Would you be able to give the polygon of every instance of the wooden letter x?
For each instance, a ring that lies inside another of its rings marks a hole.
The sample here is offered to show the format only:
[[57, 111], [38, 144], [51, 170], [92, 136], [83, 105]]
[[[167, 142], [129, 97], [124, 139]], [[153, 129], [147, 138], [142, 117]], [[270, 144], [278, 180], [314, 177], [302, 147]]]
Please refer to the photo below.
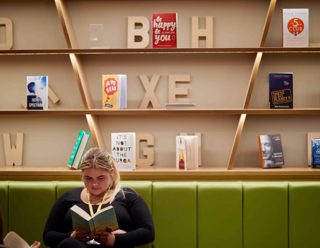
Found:
[[140, 108], [147, 109], [150, 102], [153, 108], [161, 108], [161, 106], [157, 98], [156, 97], [154, 92], [160, 77], [160, 75], [159, 75], [153, 74], [150, 81], [150, 83], [148, 77], [145, 75], [141, 75], [139, 76], [144, 88], [145, 88], [146, 92], [144, 97], [140, 105]]

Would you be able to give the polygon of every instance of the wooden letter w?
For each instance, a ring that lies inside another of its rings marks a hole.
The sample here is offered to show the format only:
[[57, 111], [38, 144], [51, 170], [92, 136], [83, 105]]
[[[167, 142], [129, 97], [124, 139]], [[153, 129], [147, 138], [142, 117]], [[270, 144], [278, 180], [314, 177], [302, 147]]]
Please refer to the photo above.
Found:
[[6, 165], [22, 165], [23, 145], [23, 133], [17, 133], [16, 136], [16, 146], [12, 145], [11, 146], [10, 134], [8, 133], [4, 133], [3, 135], [4, 145], [5, 155]]

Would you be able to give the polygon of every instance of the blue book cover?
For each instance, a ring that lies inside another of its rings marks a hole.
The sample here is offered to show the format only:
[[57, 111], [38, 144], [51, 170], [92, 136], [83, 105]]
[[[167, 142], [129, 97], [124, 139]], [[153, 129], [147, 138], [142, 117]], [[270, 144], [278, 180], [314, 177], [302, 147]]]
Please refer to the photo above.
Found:
[[270, 108], [273, 109], [288, 109], [293, 108], [293, 73], [269, 73], [269, 96]]
[[311, 145], [312, 151], [311, 149], [312, 167], [315, 168], [320, 168], [320, 139], [318, 138], [315, 138], [311, 139]]

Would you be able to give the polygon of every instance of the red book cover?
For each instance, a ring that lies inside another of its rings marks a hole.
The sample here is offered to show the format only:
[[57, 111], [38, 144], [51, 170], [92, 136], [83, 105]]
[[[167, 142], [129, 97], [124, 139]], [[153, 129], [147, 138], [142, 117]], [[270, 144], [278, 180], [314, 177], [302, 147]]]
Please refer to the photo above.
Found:
[[155, 48], [177, 48], [177, 13], [159, 13], [157, 14], [153, 14], [152, 17], [152, 47]]

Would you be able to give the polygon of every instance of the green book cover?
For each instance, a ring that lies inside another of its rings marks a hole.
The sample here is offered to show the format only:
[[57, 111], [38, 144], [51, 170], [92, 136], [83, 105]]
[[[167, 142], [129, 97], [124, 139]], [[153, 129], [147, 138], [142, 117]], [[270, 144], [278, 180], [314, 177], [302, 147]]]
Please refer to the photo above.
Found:
[[119, 229], [116, 215], [113, 207], [109, 206], [100, 210], [100, 211], [95, 213], [92, 218], [86, 211], [85, 211], [76, 205], [74, 205], [71, 209], [70, 207], [71, 212], [73, 228], [75, 230], [89, 231], [91, 232], [98, 231], [102, 231], [106, 230], [113, 231]]
[[71, 167], [72, 167], [73, 164], [78, 151], [79, 147], [81, 143], [81, 141], [85, 133], [85, 131], [84, 130], [80, 130], [75, 144], [73, 148], [72, 153], [69, 159], [68, 166]]
[[71, 168], [75, 169], [79, 169], [79, 166], [83, 155], [86, 149], [86, 147], [91, 136], [91, 133], [89, 132], [84, 132], [83, 136], [78, 147], [77, 154], [76, 154], [72, 165]]

